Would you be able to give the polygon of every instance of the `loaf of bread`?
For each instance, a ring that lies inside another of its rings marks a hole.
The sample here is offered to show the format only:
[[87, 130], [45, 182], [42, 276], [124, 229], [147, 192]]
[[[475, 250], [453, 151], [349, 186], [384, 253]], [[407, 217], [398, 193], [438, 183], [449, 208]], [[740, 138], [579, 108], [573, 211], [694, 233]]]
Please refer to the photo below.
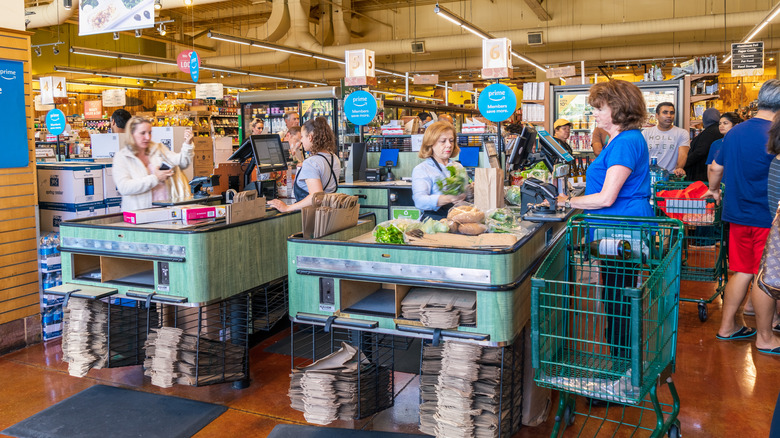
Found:
[[465, 223], [463, 224], [459, 224], [458, 229], [458, 233], [466, 235], [479, 235], [485, 233], [487, 230], [487, 226], [483, 224], [479, 223]]
[[475, 207], [464, 205], [462, 206], [453, 207], [448, 213], [448, 218], [459, 224], [481, 223], [484, 219], [484, 212]]

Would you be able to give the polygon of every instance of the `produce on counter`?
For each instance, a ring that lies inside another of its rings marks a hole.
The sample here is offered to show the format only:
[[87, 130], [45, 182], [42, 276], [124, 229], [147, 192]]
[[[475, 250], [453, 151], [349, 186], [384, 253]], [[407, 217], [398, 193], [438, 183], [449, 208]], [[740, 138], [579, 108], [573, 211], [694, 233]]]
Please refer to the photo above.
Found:
[[507, 203], [514, 205], [521, 205], [521, 187], [513, 185], [507, 188], [505, 192], [505, 199]]
[[508, 208], [500, 208], [488, 212], [485, 221], [488, 231], [492, 233], [511, 233], [517, 226], [517, 221], [513, 213]]
[[436, 181], [436, 184], [439, 190], [445, 195], [459, 195], [465, 192], [468, 185], [468, 177], [465, 169], [461, 167], [448, 166], [445, 168], [449, 171], [450, 176]]
[[450, 209], [447, 218], [459, 224], [476, 223], [481, 223], [484, 219], [485, 215], [481, 210], [473, 206], [467, 205], [460, 205]]
[[403, 233], [399, 228], [392, 224], [386, 226], [378, 225], [373, 232], [376, 242], [380, 243], [401, 244], [405, 244]]
[[469, 235], [479, 235], [485, 233], [488, 229], [486, 225], [479, 223], [466, 223], [460, 224], [458, 230], [460, 234]]
[[446, 218], [439, 221], [429, 218], [427, 218], [422, 222], [417, 225], [412, 225], [407, 228], [407, 231], [414, 228], [419, 229], [425, 233], [428, 234], [445, 233], [450, 232], [450, 228], [448, 224]]

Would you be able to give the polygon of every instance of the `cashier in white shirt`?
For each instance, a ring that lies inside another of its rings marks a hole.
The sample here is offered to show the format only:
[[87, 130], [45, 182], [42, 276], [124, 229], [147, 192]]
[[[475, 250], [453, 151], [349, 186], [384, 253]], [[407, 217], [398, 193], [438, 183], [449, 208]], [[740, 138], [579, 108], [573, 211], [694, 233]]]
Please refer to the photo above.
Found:
[[418, 156], [424, 160], [413, 169], [412, 176], [412, 190], [415, 207], [423, 211], [424, 217], [429, 217], [436, 220], [446, 217], [454, 202], [465, 200], [466, 194], [456, 195], [443, 195], [437, 186], [435, 182], [449, 176], [448, 166], [462, 167], [460, 163], [454, 162], [449, 158], [453, 155], [458, 155], [460, 150], [456, 143], [456, 135], [454, 126], [448, 122], [440, 121], [431, 124], [425, 131]]

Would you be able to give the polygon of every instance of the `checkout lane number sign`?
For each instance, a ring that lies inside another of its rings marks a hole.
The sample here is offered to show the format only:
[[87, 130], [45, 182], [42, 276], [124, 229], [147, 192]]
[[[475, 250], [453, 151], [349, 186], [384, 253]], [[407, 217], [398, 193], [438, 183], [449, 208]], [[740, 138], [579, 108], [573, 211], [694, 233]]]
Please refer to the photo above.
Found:
[[348, 95], [345, 100], [344, 109], [347, 119], [355, 125], [362, 126], [366, 125], [373, 120], [377, 113], [377, 106], [376, 99], [369, 92], [362, 90], [358, 90]]
[[53, 109], [48, 112], [46, 116], [46, 125], [47, 129], [51, 135], [59, 135], [63, 133], [65, 129], [66, 125], [66, 119], [64, 114], [61, 110], [57, 109]]
[[517, 106], [517, 100], [515, 95], [511, 88], [503, 84], [498, 83], [487, 86], [480, 94], [478, 100], [478, 108], [483, 117], [492, 122], [501, 122], [508, 119], [514, 112]]

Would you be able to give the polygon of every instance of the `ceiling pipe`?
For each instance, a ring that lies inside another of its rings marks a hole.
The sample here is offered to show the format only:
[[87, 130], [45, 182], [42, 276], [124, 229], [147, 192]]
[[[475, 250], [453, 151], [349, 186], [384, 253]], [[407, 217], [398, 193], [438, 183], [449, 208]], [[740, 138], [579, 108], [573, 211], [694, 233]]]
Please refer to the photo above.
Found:
[[268, 21], [266, 24], [267, 34], [266, 40], [272, 42], [278, 41], [286, 35], [290, 28], [290, 18], [288, 9], [285, 0], [273, 0], [272, 7], [272, 11]]

